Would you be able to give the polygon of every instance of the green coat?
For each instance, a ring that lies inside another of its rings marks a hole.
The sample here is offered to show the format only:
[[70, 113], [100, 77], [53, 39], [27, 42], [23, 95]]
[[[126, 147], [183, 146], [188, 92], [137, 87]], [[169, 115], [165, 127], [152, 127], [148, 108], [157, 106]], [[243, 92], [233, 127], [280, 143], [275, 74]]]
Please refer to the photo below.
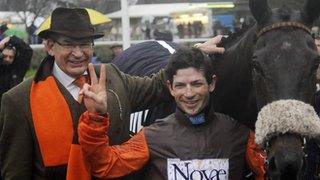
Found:
[[[30, 106], [30, 95], [31, 85], [34, 80], [41, 80], [52, 74], [45, 69], [52, 69], [54, 59], [47, 57], [43, 62], [34, 78], [30, 78], [9, 91], [3, 95], [2, 104], [2, 108], [0, 114], [0, 164], [2, 177], [7, 180], [18, 179], [28, 180], [29, 179], [65, 179], [66, 165], [57, 167], [45, 168], [44, 167], [35, 134]], [[166, 88], [164, 71], [162, 71], [151, 78], [142, 78], [129, 76], [121, 72], [112, 64], [106, 64], [107, 78], [107, 82], [108, 110], [111, 122], [109, 134], [110, 140], [110, 144], [119, 144], [129, 139], [130, 113], [136, 111], [145, 109], [158, 103], [165, 100], [170, 100], [171, 96]], [[69, 92], [58, 82], [59, 88], [68, 103], [75, 127], [77, 126], [79, 117], [85, 110], [84, 105], [79, 105]], [[73, 141], [77, 141], [76, 137]]]

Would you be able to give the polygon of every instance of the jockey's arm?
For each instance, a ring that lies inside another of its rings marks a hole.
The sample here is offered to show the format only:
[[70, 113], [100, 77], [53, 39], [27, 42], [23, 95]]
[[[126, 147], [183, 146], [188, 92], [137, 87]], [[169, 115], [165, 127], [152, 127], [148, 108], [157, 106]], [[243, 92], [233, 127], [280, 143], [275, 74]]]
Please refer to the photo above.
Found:
[[253, 172], [256, 180], [264, 180], [265, 178], [265, 166], [264, 168], [266, 156], [264, 151], [254, 142], [254, 132], [250, 131], [249, 138], [247, 145], [246, 154], [246, 160], [250, 168]]
[[[109, 127], [109, 120], [108, 115], [102, 116], [92, 113], [86, 112], [81, 116], [78, 128], [79, 142], [81, 146], [85, 160], [87, 168], [92, 175], [99, 178], [116, 178], [124, 176], [129, 174], [140, 169], [148, 162], [149, 158], [149, 152], [145, 137], [144, 130], [142, 130], [128, 141], [120, 145], [109, 146], [109, 139], [106, 133]], [[100, 122], [98, 124], [94, 122]]]

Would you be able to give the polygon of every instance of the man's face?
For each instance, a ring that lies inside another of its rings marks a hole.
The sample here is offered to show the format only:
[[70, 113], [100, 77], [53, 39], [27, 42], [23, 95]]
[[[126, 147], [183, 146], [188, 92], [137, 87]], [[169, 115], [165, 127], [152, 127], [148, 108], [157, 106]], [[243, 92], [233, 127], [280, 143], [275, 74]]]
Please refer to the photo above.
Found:
[[320, 38], [316, 38], [318, 39], [315, 39], [315, 43], [317, 48], [318, 53], [320, 56]]
[[13, 49], [9, 49], [5, 48], [5, 50], [4, 48], [2, 52], [3, 56], [3, 61], [2, 63], [6, 65], [9, 65], [13, 63], [15, 56], [15, 51]]
[[74, 39], [63, 36], [60, 36], [57, 40], [53, 41], [54, 40], [49, 40], [48, 44], [48, 51], [50, 55], [54, 56], [55, 60], [55, 61], [62, 71], [69, 75], [70, 76], [75, 78], [83, 74], [86, 70], [93, 54], [92, 45], [92, 40], [91, 38], [79, 39]]
[[213, 79], [211, 84], [208, 84], [202, 71], [199, 70], [192, 67], [184, 69], [179, 69], [173, 77], [173, 81], [171, 85], [168, 81], [168, 87], [170, 90], [171, 94], [175, 99], [177, 106], [188, 115], [195, 115], [202, 111], [207, 105], [209, 100], [210, 92], [214, 91], [215, 85], [215, 76], [212, 77]]
[[119, 55], [123, 52], [123, 48], [121, 47], [116, 47], [112, 48], [112, 53], [113, 51], [114, 57], [120, 56]]

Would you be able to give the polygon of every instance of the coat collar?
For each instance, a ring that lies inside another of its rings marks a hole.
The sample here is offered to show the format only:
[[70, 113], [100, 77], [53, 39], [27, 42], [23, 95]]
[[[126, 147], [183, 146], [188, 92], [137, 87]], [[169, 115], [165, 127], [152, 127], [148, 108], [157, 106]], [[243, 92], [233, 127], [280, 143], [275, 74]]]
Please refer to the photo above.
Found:
[[35, 83], [39, 83], [37, 82], [42, 81], [44, 80], [48, 77], [52, 75], [52, 70], [54, 62], [54, 57], [49, 55], [44, 58], [44, 59], [41, 63], [35, 75], [34, 79]]
[[190, 126], [205, 126], [210, 123], [211, 123], [212, 120], [216, 118], [214, 111], [213, 106], [210, 105], [210, 102], [209, 105], [202, 111], [204, 114], [205, 118], [205, 122], [200, 124], [192, 124], [192, 123], [188, 117], [181, 109], [177, 107], [175, 113], [175, 117], [178, 122], [185, 125]]

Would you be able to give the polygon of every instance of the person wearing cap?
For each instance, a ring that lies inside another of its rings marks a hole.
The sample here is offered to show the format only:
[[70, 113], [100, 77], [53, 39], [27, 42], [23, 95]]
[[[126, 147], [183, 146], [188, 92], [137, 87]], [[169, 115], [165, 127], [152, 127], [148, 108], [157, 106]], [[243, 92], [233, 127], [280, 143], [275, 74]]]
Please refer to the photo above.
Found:
[[[93, 53], [92, 47], [94, 39], [102, 37], [103, 34], [96, 32], [90, 22], [88, 12], [81, 8], [57, 8], [52, 12], [50, 28], [39, 33], [40, 38], [46, 39], [46, 49], [48, 54], [43, 60], [34, 77], [26, 80], [18, 86], [5, 93], [2, 98], [2, 107], [0, 115], [0, 157], [1, 175], [5, 180], [20, 179], [26, 180], [51, 179], [72, 179], [81, 180], [90, 178], [83, 165], [82, 153], [78, 145], [77, 125], [80, 115], [86, 111], [87, 104], [83, 103], [80, 91], [84, 82], [95, 81], [96, 75], [106, 76], [108, 80], [106, 92], [108, 96], [108, 114], [114, 120], [108, 132], [110, 139], [110, 144], [119, 144], [129, 139], [129, 118], [131, 111], [136, 111], [170, 99], [170, 95], [166, 87], [164, 72], [160, 73], [151, 78], [144, 78], [132, 77], [121, 72], [113, 64], [105, 64], [94, 67], [89, 62]], [[96, 112], [100, 114], [106, 112]]]

